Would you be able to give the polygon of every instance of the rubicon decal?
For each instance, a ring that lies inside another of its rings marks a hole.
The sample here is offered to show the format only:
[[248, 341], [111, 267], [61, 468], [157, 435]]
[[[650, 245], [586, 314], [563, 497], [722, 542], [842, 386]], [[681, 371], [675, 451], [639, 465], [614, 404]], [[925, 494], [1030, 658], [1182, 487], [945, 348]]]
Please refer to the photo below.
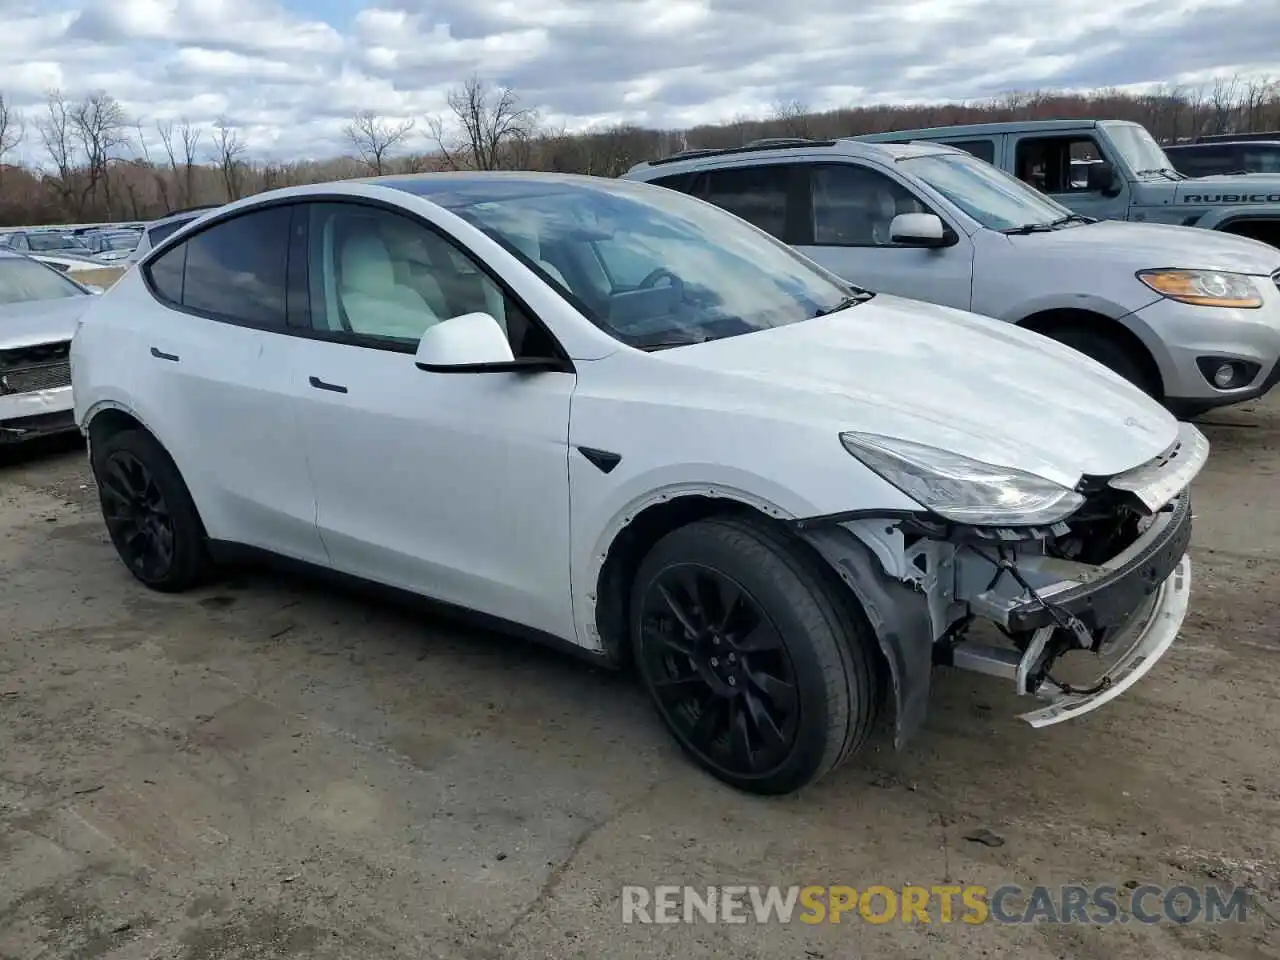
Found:
[[1280, 193], [1274, 193], [1268, 194], [1257, 193], [1253, 194], [1190, 194], [1183, 196], [1182, 203], [1202, 203], [1206, 204], [1225, 203], [1280, 203]]

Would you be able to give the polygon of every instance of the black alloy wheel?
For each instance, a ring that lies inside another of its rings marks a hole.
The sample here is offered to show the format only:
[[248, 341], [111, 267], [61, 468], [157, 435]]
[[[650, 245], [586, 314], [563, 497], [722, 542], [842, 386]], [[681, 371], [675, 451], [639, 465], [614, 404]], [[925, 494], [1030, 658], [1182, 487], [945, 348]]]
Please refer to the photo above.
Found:
[[801, 712], [794, 669], [778, 629], [755, 599], [743, 586], [718, 569], [689, 563], [669, 566], [646, 587], [641, 613], [645, 667], [661, 711], [679, 738], [709, 766], [737, 779], [767, 776], [784, 762], [794, 747]]
[[151, 435], [139, 429], [126, 429], [90, 437], [90, 456], [103, 516], [111, 539], [121, 559], [136, 579], [151, 589], [163, 592], [179, 592], [199, 583], [211, 569], [204, 527], [186, 484], [165, 448]]
[[99, 481], [100, 493], [104, 517], [110, 536], [124, 562], [139, 579], [145, 582], [162, 580], [173, 566], [175, 539], [174, 521], [168, 505], [152, 474], [144, 463], [129, 450], [115, 450], [106, 458]]

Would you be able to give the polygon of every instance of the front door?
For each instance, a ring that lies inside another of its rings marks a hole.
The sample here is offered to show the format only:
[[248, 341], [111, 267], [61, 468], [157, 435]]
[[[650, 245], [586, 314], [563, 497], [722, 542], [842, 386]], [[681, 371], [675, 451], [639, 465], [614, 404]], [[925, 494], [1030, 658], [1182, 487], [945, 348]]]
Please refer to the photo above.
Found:
[[318, 528], [335, 566], [346, 572], [574, 639], [569, 580], [568, 424], [575, 374], [551, 372], [438, 373], [420, 370], [413, 359], [418, 340], [429, 324], [478, 309], [494, 315], [507, 329], [516, 356], [529, 355], [544, 334], [505, 291], [467, 255], [426, 224], [381, 208], [349, 203], [313, 203], [307, 217], [311, 337], [295, 340], [299, 367], [309, 390], [302, 431], [316, 488]]
[[[1076, 213], [1098, 219], [1126, 219], [1128, 214], [1129, 189], [1117, 157], [1108, 152], [1098, 138], [1087, 132], [1051, 135], [1020, 134], [1010, 138], [1016, 176]], [[1090, 190], [1088, 173], [1090, 165], [1105, 160], [1115, 168], [1119, 192], [1114, 196], [1108, 196], [1097, 190]]]
[[805, 224], [808, 235], [797, 247], [802, 253], [851, 282], [868, 289], [967, 310], [971, 307], [973, 247], [969, 237], [959, 230], [955, 245], [938, 248], [920, 248], [897, 244], [890, 239], [890, 224], [896, 215], [906, 213], [937, 213], [905, 185], [870, 166], [849, 162], [807, 164], [810, 175], [811, 218]]

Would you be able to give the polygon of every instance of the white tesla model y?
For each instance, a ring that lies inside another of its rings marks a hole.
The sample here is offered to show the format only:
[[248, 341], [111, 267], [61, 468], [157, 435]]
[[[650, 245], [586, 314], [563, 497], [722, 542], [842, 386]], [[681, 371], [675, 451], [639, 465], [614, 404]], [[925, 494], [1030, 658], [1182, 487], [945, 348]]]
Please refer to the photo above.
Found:
[[[882, 706], [890, 707], [899, 746], [921, 725], [936, 664], [994, 673], [1039, 703], [1022, 716], [1036, 727], [1078, 716], [1113, 698], [1144, 675], [1175, 639], [1188, 606], [1189, 485], [1209, 453], [1205, 439], [1122, 379], [1070, 348], [1004, 323], [853, 287], [732, 214], [678, 192], [635, 182], [542, 174], [461, 173], [382, 178], [286, 188], [228, 204], [168, 238], [94, 304], [76, 333], [71, 354], [77, 423], [88, 438], [106, 524], [123, 563], [149, 588], [181, 591], [244, 547], [462, 607], [617, 666], [633, 661], [664, 722], [695, 761], [726, 782], [760, 793], [789, 792], [827, 773], [862, 745]], [[1096, 682], [1069, 684], [1058, 659], [1083, 650], [1098, 657]]]

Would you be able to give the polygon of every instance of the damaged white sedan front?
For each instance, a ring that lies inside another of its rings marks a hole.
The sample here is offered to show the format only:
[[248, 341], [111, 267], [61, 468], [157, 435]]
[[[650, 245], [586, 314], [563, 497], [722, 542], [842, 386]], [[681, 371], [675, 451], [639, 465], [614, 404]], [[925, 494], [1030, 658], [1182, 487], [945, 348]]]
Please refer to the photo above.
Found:
[[[796, 525], [848, 583], [880, 627], [880, 643], [892, 673], [898, 707], [897, 738], [900, 746], [924, 719], [931, 665], [946, 665], [1008, 679], [1018, 694], [1039, 697], [1044, 703], [1021, 717], [1038, 728], [1085, 714], [1111, 700], [1139, 681], [1174, 642], [1186, 614], [1191, 586], [1190, 540], [1192, 518], [1189, 484], [1207, 460], [1208, 442], [1192, 424], [1182, 423], [1172, 444], [1154, 459], [1111, 477], [1083, 477], [1073, 489], [1015, 470], [984, 465], [914, 444], [848, 433], [841, 438], [854, 455], [928, 508], [927, 514], [844, 520], [838, 516], [801, 521]], [[1072, 650], [1096, 654], [1099, 672], [1084, 684], [1055, 677], [1055, 664]], [[994, 644], [970, 636], [975, 623], [994, 626], [1007, 642]]]

